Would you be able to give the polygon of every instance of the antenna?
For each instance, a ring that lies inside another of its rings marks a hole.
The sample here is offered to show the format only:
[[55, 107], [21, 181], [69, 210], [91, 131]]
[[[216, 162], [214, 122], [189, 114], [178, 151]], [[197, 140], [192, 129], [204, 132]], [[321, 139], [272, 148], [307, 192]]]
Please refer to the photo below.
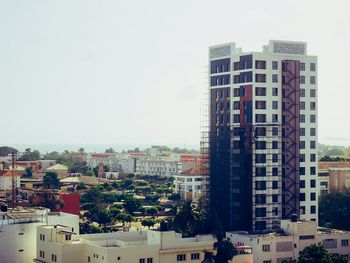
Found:
[[11, 156], [12, 154], [12, 170], [11, 168], [12, 172], [12, 208], [13, 210], [16, 206], [16, 200], [17, 202], [16, 193], [16, 182], [14, 174], [15, 170], [16, 158], [16, 153], [12, 153]]

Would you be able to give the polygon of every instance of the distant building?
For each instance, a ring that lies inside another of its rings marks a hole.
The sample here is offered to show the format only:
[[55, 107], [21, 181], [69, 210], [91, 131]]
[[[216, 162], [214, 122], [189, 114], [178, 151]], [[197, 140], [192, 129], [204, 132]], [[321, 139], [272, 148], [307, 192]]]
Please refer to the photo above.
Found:
[[200, 174], [200, 170], [198, 167], [194, 167], [185, 171], [178, 175], [176, 175], [175, 174], [173, 183], [174, 185], [174, 191], [179, 194], [180, 194], [182, 200], [189, 201], [197, 201], [200, 199], [202, 191], [202, 175]]
[[320, 184], [320, 193], [333, 192], [350, 188], [350, 162], [319, 162], [318, 176]]
[[337, 253], [345, 255], [348, 257], [350, 256], [350, 232], [324, 228], [317, 228], [317, 223], [314, 221], [300, 221], [282, 220], [281, 223], [282, 232], [272, 232], [264, 234], [254, 234], [242, 231], [238, 232], [227, 232], [226, 235], [230, 239], [233, 244], [247, 245], [253, 248], [254, 263], [280, 263], [284, 260], [296, 259], [304, 248], [313, 244], [321, 244], [331, 253]]
[[45, 172], [55, 172], [58, 176], [59, 178], [63, 178], [68, 177], [68, 166], [60, 164], [56, 164], [52, 166], [51, 166], [47, 168], [46, 168]]
[[133, 156], [128, 154], [126, 155], [119, 154], [115, 153], [92, 153], [94, 154], [89, 154], [87, 157], [87, 166], [92, 169], [99, 166], [101, 164], [105, 165], [109, 167], [110, 171], [117, 172], [119, 172], [131, 174], [135, 172], [136, 161], [136, 157]]
[[[47, 225], [38, 228], [37, 237], [38, 244], [35, 262], [74, 262], [78, 263], [89, 262], [101, 262], [110, 263], [123, 262], [127, 263], [131, 262], [142, 263], [164, 263], [187, 262], [201, 262], [204, 257], [204, 250], [212, 251], [214, 242], [217, 240], [211, 236], [199, 236], [192, 238], [182, 238], [181, 234], [177, 234], [173, 231], [154, 231], [116, 232], [100, 234], [91, 234], [78, 236], [69, 228], [61, 226]], [[44, 241], [39, 239], [44, 236]]]
[[36, 256], [37, 244], [36, 240], [37, 232], [37, 227], [41, 225], [54, 224], [65, 225], [79, 234], [79, 217], [74, 215], [63, 213], [52, 213], [47, 210], [49, 209], [29, 208], [25, 209], [19, 208], [12, 211], [0, 212], [0, 263], [31, 263]]
[[[12, 171], [10, 170], [0, 170], [0, 191], [8, 191], [12, 190]], [[21, 174], [15, 171], [14, 174], [15, 186], [16, 188], [20, 188], [21, 176]]]
[[178, 161], [171, 161], [166, 158], [160, 157], [142, 157], [137, 160], [136, 165], [136, 170], [135, 174], [140, 175], [155, 175], [169, 177], [173, 176], [179, 173], [181, 173], [182, 170], [181, 165]]

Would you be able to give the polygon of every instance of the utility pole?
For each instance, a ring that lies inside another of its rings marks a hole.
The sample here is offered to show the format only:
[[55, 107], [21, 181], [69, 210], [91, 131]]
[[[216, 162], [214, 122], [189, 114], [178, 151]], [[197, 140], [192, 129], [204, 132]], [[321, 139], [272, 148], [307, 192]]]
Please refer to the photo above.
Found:
[[16, 195], [16, 182], [14, 173], [15, 173], [16, 158], [16, 154], [14, 153], [12, 153], [12, 208], [13, 210], [16, 206], [16, 198], [17, 200]]

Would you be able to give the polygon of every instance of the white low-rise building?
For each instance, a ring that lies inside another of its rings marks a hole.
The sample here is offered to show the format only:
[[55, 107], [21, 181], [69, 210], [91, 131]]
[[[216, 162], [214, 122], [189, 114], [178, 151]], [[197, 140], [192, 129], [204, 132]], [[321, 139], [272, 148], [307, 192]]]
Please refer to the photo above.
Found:
[[79, 232], [79, 217], [75, 215], [64, 213], [51, 213], [48, 209], [42, 208], [18, 208], [4, 212], [0, 212], [0, 263], [28, 263], [32, 262], [36, 255], [37, 245], [36, 239], [37, 233], [37, 227], [42, 225], [55, 224], [64, 225]]
[[[12, 171], [8, 170], [0, 170], [0, 191], [8, 191], [12, 189]], [[20, 181], [21, 176], [18, 172], [14, 171], [14, 178], [15, 188], [19, 188], [21, 179]]]
[[254, 263], [280, 263], [284, 260], [297, 259], [301, 251], [308, 246], [315, 244], [321, 244], [331, 253], [337, 253], [350, 256], [350, 248], [349, 244], [350, 240], [350, 232], [338, 230], [322, 228], [318, 228], [316, 221], [281, 220], [281, 231], [279, 231], [263, 234], [254, 234], [246, 232], [227, 232], [226, 235], [230, 239], [233, 244], [246, 245], [252, 247], [252, 251], [254, 258]]
[[179, 173], [181, 173], [182, 169], [181, 165], [182, 164], [177, 161], [171, 161], [166, 158], [158, 157], [142, 157], [137, 160], [136, 165], [136, 173], [134, 174], [141, 175], [154, 175], [170, 177], [175, 175]]
[[199, 171], [200, 171], [198, 167], [194, 167], [185, 171], [178, 175], [176, 175], [175, 174], [173, 183], [174, 185], [174, 189], [176, 193], [180, 194], [182, 200], [189, 201], [197, 201], [200, 199], [202, 191], [202, 175], [200, 175]]

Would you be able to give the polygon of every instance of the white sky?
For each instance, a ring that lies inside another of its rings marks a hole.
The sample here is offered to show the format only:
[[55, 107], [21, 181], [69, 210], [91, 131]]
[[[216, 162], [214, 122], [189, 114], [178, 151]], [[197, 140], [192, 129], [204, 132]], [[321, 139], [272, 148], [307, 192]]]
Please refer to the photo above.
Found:
[[300, 0], [262, 0], [248, 1], [168, 0], [110, 1], [104, 0], [16, 1], [0, 0], [0, 94], [1, 98], [0, 145], [13, 144], [97, 144], [101, 143], [120, 144], [176, 144], [180, 146], [199, 144], [200, 94], [206, 82], [205, 69], [207, 62], [208, 46], [233, 41], [245, 51], [260, 51], [269, 39], [308, 41], [308, 54], [319, 55], [319, 141], [334, 144], [350, 144], [350, 130], [349, 109], [350, 87], [348, 79], [350, 64], [349, 48], [350, 44], [350, 0]]

